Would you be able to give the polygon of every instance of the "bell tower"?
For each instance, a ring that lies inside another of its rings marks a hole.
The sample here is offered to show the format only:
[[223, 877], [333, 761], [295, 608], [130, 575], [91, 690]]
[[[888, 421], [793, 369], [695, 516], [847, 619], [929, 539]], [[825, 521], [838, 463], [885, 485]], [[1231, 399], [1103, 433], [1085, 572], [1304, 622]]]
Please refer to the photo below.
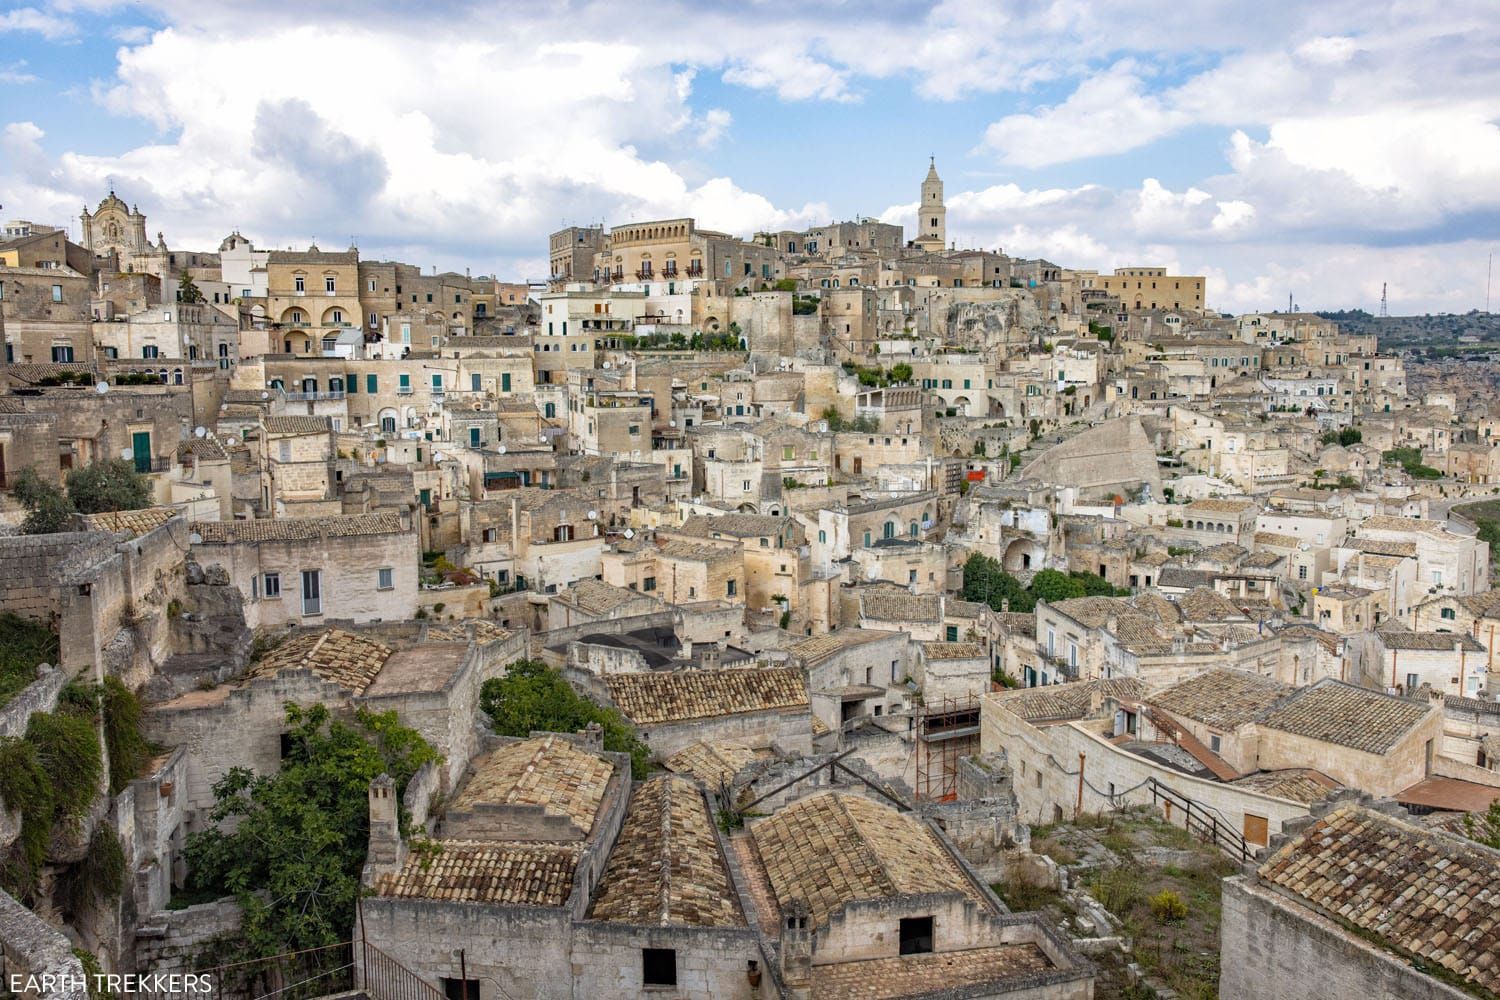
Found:
[[918, 247], [931, 251], [940, 251], [946, 247], [946, 211], [943, 198], [943, 183], [935, 170], [935, 157], [930, 159], [929, 170], [921, 186], [921, 196], [918, 211], [918, 231], [920, 235], [915, 242]]

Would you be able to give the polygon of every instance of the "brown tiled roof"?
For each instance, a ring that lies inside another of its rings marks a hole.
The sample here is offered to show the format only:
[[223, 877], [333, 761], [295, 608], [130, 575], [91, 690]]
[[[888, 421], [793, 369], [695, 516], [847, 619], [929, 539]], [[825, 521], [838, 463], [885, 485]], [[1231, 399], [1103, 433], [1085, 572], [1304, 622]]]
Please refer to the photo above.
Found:
[[1385, 649], [1420, 651], [1452, 651], [1457, 647], [1467, 652], [1484, 652], [1486, 647], [1466, 633], [1440, 632], [1426, 632], [1378, 629], [1376, 633]]
[[1493, 616], [1500, 608], [1500, 588], [1480, 594], [1467, 595], [1456, 598], [1457, 602], [1473, 615], [1478, 616]]
[[1309, 804], [1320, 802], [1331, 792], [1343, 786], [1329, 776], [1310, 768], [1291, 768], [1272, 771], [1256, 772], [1237, 779], [1233, 783], [1238, 787], [1251, 789], [1269, 795]]
[[234, 544], [244, 542], [315, 540], [321, 537], [342, 537], [399, 533], [403, 531], [399, 515], [394, 512], [374, 513], [323, 517], [258, 519], [221, 522], [194, 522], [190, 528], [201, 540], [200, 544]]
[[463, 641], [471, 640], [478, 643], [485, 643], [508, 638], [513, 633], [486, 619], [468, 619], [451, 623], [429, 625], [425, 637], [428, 642]]
[[942, 615], [942, 602], [938, 595], [913, 595], [902, 588], [892, 587], [875, 587], [866, 589], [861, 596], [862, 611], [865, 618], [883, 621], [909, 621], [938, 622]]
[[1442, 967], [1465, 982], [1493, 994], [1500, 991], [1500, 854], [1443, 834], [1432, 832], [1351, 804], [1324, 816], [1271, 856], [1257, 871], [1260, 879], [1342, 925], [1375, 936], [1402, 954]]
[[1352, 546], [1358, 550], [1368, 554], [1408, 558], [1416, 556], [1416, 543], [1407, 541], [1397, 541], [1358, 537], [1352, 540]]
[[1146, 693], [1146, 684], [1135, 678], [1119, 678], [1049, 685], [998, 692], [992, 695], [1002, 707], [1028, 722], [1051, 722], [1081, 719], [1089, 716], [1092, 697], [1095, 692], [1104, 697], [1130, 701], [1140, 700]]
[[1298, 689], [1261, 717], [1261, 724], [1266, 727], [1375, 754], [1385, 753], [1423, 720], [1429, 711], [1427, 706], [1331, 679], [1325, 679], [1309, 687]]
[[475, 760], [470, 777], [453, 802], [452, 809], [462, 812], [483, 805], [523, 805], [541, 807], [547, 814], [569, 819], [582, 836], [590, 832], [614, 771], [612, 762], [562, 737], [551, 734], [503, 745]]
[[1194, 501], [1187, 505], [1186, 510], [1191, 513], [1215, 513], [1236, 514], [1255, 507], [1254, 501], [1241, 499], [1205, 498]]
[[651, 926], [727, 927], [745, 925], [704, 797], [693, 781], [672, 775], [660, 775], [639, 786], [633, 795], [619, 835], [604, 870], [590, 914], [592, 919]]
[[1293, 535], [1263, 531], [1257, 531], [1254, 536], [1255, 545], [1272, 547], [1295, 549], [1300, 545], [1302, 540]]
[[902, 633], [889, 631], [845, 628], [802, 640], [792, 647], [792, 653], [806, 665], [813, 666], [850, 647], [891, 638]]
[[219, 461], [228, 459], [228, 454], [221, 443], [215, 437], [190, 437], [178, 444], [177, 453], [179, 459], [189, 455], [197, 459], [205, 461]]
[[1391, 515], [1373, 515], [1360, 524], [1359, 531], [1387, 531], [1416, 532], [1430, 534], [1438, 534], [1445, 531], [1446, 522], [1428, 519], [1400, 517]]
[[612, 585], [592, 578], [586, 578], [575, 583], [559, 596], [563, 601], [591, 614], [605, 614], [631, 602], [649, 600], [658, 604], [662, 603], [647, 594]]
[[[812, 967], [812, 995], [823, 1000], [895, 1000], [926, 995], [939, 988], [959, 996], [992, 995], [982, 989], [985, 985], [1036, 974], [1052, 968], [1052, 963], [1035, 944], [1022, 943], [818, 965]], [[998, 992], [1010, 993], [1010, 989], [1002, 987]]]
[[1048, 602], [1050, 606], [1088, 628], [1103, 628], [1111, 617], [1129, 613], [1135, 609], [1125, 600], [1120, 598], [1104, 597], [1083, 597], [1066, 599], [1054, 602]]
[[741, 514], [737, 513], [717, 516], [697, 515], [687, 518], [683, 525], [675, 530], [683, 534], [693, 535], [706, 538], [721, 535], [728, 537], [766, 537], [770, 539], [781, 537], [787, 526], [787, 519], [768, 515]]
[[783, 807], [772, 816], [753, 825], [751, 832], [777, 904], [783, 908], [794, 900], [806, 900], [814, 927], [825, 924], [830, 914], [849, 902], [932, 892], [961, 892], [982, 903], [982, 898], [932, 832], [917, 818], [859, 795], [823, 791]]
[[1243, 620], [1245, 616], [1233, 603], [1211, 588], [1199, 587], [1188, 592], [1179, 599], [1178, 605], [1184, 619], [1195, 622], [1215, 622], [1233, 619]]
[[309, 669], [326, 680], [336, 683], [357, 694], [363, 693], [380, 671], [393, 652], [392, 648], [378, 641], [340, 629], [329, 629], [293, 637], [269, 652], [247, 671], [247, 678], [268, 677], [289, 669]]
[[962, 618], [977, 618], [989, 606], [981, 602], [974, 602], [955, 599], [949, 599], [945, 605], [945, 612], [949, 617]]
[[921, 644], [925, 656], [930, 660], [982, 659], [986, 657], [986, 652], [983, 646], [977, 643], [969, 642], [950, 642], [926, 641]]
[[302, 435], [325, 434], [331, 432], [331, 422], [329, 418], [319, 416], [294, 415], [290, 416], [269, 416], [263, 419], [263, 424], [269, 435]]
[[760, 756], [755, 750], [742, 744], [727, 742], [713, 742], [700, 741], [691, 744], [669, 758], [664, 763], [669, 770], [681, 774], [690, 774], [715, 790], [731, 781], [738, 772]]
[[89, 530], [119, 532], [128, 532], [132, 538], [145, 534], [164, 524], [179, 513], [174, 507], [150, 507], [137, 510], [97, 513], [82, 515]]
[[1250, 722], [1293, 690], [1291, 686], [1269, 677], [1237, 669], [1211, 669], [1169, 687], [1148, 697], [1150, 703], [1176, 716], [1200, 722], [1214, 729], [1231, 730]]
[[557, 907], [567, 903], [582, 848], [576, 845], [544, 843], [444, 841], [435, 855], [411, 852], [399, 872], [382, 875], [375, 881], [375, 894], [386, 897], [431, 899], [444, 901]]
[[604, 677], [611, 699], [624, 715], [638, 725], [645, 725], [716, 717], [744, 713], [808, 707], [809, 699], [805, 676], [799, 668], [743, 668], [616, 673]]

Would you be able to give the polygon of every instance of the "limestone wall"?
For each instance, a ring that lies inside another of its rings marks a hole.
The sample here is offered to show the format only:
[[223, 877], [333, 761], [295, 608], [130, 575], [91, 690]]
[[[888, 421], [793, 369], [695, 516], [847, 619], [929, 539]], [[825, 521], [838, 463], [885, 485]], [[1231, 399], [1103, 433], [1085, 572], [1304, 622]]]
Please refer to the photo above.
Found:
[[1257, 1000], [1268, 997], [1400, 997], [1404, 1000], [1463, 1000], [1467, 994], [1412, 968], [1408, 962], [1376, 948], [1302, 906], [1240, 875], [1223, 881], [1219, 996], [1225, 1000]]

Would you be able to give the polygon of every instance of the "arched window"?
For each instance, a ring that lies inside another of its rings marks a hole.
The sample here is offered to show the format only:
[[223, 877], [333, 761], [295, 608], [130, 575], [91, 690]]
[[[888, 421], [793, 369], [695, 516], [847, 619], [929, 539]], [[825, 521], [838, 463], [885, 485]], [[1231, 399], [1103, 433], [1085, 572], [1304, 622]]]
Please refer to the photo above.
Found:
[[897, 528], [895, 522], [889, 520], [883, 524], [883, 538], [889, 539], [895, 537]]
[[818, 539], [820, 544], [826, 544], [827, 540], [827, 534], [826, 530], [820, 530], [818, 533]]
[[909, 531], [911, 537], [916, 538], [919, 533], [919, 524], [914, 520], [910, 522]]
[[544, 405], [544, 416], [549, 419], [556, 417], [556, 407], [554, 402], [546, 402]]

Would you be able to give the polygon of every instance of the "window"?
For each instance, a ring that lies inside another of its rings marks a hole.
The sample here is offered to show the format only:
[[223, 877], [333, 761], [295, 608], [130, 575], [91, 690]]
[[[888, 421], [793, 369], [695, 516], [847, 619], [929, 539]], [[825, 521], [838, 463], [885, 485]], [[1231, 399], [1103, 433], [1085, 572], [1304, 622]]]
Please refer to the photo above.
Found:
[[676, 953], [674, 949], [644, 948], [642, 952], [643, 986], [675, 987], [677, 983]]
[[58, 284], [54, 284], [52, 287], [52, 302], [63, 302], [62, 285]]
[[366, 375], [366, 392], [372, 394], [378, 392], [378, 376], [374, 373], [370, 373]]
[[1452, 608], [1443, 608], [1440, 613], [1440, 617], [1444, 620], [1455, 620], [1456, 616], [1456, 611]]
[[306, 570], [301, 573], [302, 583], [302, 612], [304, 616], [313, 616], [322, 614], [321, 603], [321, 572], [317, 570]]
[[281, 591], [279, 573], [275, 572], [268, 572], [263, 575], [262, 580], [262, 591], [266, 599], [279, 599]]
[[933, 947], [934, 919], [930, 916], [905, 918], [899, 921], [899, 955], [932, 953]]
[[[510, 373], [501, 373], [501, 391], [506, 392], [511, 391], [512, 385], [512, 377]], [[478, 376], [475, 375], [475, 380], [477, 384]], [[477, 390], [478, 386], [476, 383], [475, 387]]]
[[654, 591], [656, 588], [656, 580], [654, 576], [643, 578], [642, 587], [643, 591], [648, 592]]
[[480, 428], [472, 426], [469, 430], [469, 442], [471, 447], [479, 447], [482, 442], [482, 432]]
[[70, 363], [74, 361], [74, 352], [72, 346], [61, 345], [63, 346], [53, 346], [51, 350], [52, 360], [55, 363]]
[[1307, 565], [1298, 565], [1298, 580], [1306, 580], [1308, 576], [1307, 571]]
[[1220, 753], [1222, 744], [1221, 737], [1217, 734], [1210, 734], [1210, 750], [1215, 753]]
[[398, 376], [398, 393], [411, 393], [411, 379], [409, 373], [400, 373]]
[[394, 590], [393, 573], [393, 568], [380, 568], [377, 573], [377, 588], [380, 590]]
[[480, 981], [476, 979], [466, 979], [443, 977], [440, 978], [445, 1000], [480, 1000]]
[[325, 291], [329, 293], [335, 292], [336, 288], [336, 280], [334, 276], [325, 276]]
[[156, 359], [159, 355], [159, 348], [155, 345], [144, 345], [142, 348], [142, 359]]
[[295, 291], [298, 293], [305, 293], [305, 278], [299, 275], [295, 277], [294, 281], [295, 285]]
[[737, 595], [737, 581], [732, 579], [727, 581], [726, 588], [726, 594], [729, 598]]

